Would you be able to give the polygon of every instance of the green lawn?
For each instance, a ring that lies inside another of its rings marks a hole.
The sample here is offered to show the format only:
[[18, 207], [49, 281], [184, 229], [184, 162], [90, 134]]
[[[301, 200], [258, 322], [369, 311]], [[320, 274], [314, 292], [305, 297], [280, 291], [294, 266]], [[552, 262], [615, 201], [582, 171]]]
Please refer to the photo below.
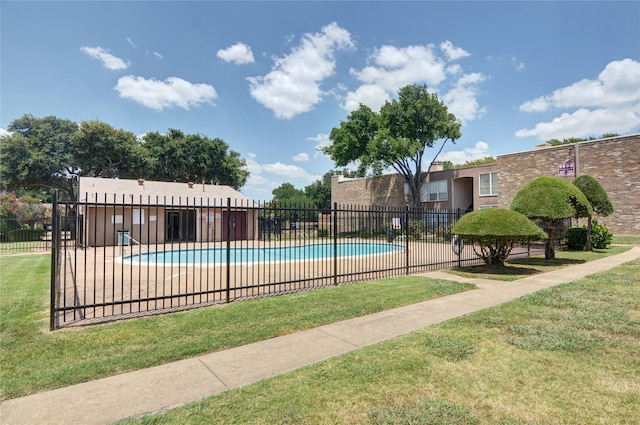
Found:
[[362, 424], [381, 425], [404, 424], [500, 424], [504, 425], [547, 424], [637, 424], [640, 417], [640, 261], [636, 260], [602, 273], [532, 294], [502, 305], [447, 322], [244, 387], [232, 390], [164, 413], [137, 418], [124, 422], [130, 424]]
[[[134, 419], [132, 423], [375, 424], [548, 424], [634, 423], [640, 412], [640, 261], [636, 261], [573, 283], [540, 292], [515, 301], [360, 350], [274, 378], [215, 396], [164, 414]], [[55, 332], [48, 332], [49, 255], [44, 255], [0, 256], [0, 377], [1, 399], [8, 399], [227, 348], [472, 288], [472, 285], [409, 276], [147, 318]], [[550, 266], [537, 258], [519, 260], [520, 266], [537, 272], [587, 261], [618, 252], [618, 247], [595, 253], [558, 253], [556, 264]]]
[[547, 260], [543, 257], [537, 257], [517, 259], [506, 262], [504, 266], [491, 266], [481, 265], [466, 267], [450, 270], [448, 272], [467, 277], [509, 281], [532, 275], [551, 271], [560, 268], [572, 265], [576, 265], [608, 256], [618, 254], [631, 249], [631, 246], [612, 246], [607, 249], [588, 251], [560, 251], [556, 252], [556, 258], [552, 260]]
[[417, 276], [406, 276], [367, 283], [355, 284], [286, 296], [236, 303], [221, 307], [214, 307], [77, 329], [48, 332], [49, 275], [50, 255], [45, 255], [0, 256], [0, 269], [2, 273], [0, 284], [0, 379], [1, 399], [13, 398], [49, 389], [58, 388], [123, 372], [135, 370], [266, 339], [285, 334], [405, 305], [453, 293], [473, 289], [473, 285], [428, 279]]

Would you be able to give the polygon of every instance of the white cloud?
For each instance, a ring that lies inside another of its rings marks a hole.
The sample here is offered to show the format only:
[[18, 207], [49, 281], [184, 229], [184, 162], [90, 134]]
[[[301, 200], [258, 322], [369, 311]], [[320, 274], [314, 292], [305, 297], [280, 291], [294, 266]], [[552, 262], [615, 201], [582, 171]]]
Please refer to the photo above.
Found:
[[323, 154], [321, 151], [321, 149], [331, 144], [331, 142], [329, 138], [329, 135], [324, 133], [320, 133], [313, 137], [308, 137], [307, 140], [315, 142], [315, 151], [314, 157], [316, 157]]
[[154, 51], [154, 52], [151, 53], [155, 56], [155, 57], [160, 59], [164, 59], [163, 55], [159, 53]]
[[590, 110], [582, 108], [572, 113], [564, 113], [560, 116], [555, 118], [550, 122], [545, 122], [537, 123], [533, 129], [521, 129], [516, 132], [516, 137], [531, 137], [535, 136], [544, 141], [552, 139], [561, 139], [573, 137], [596, 136], [606, 133], [627, 133], [640, 125], [640, 105], [634, 108], [624, 109], [602, 109]]
[[523, 62], [518, 60], [516, 57], [512, 57], [511, 60], [511, 61], [514, 65], [516, 70], [519, 71], [520, 71], [526, 68]]
[[277, 162], [273, 164], [266, 164], [262, 165], [263, 171], [281, 176], [284, 176], [288, 178], [301, 179], [312, 182], [322, 177], [309, 174], [308, 172], [301, 167], [293, 165], [284, 164], [280, 162]]
[[147, 107], [157, 110], [162, 110], [166, 108], [177, 107], [188, 109], [193, 106], [198, 106], [204, 103], [212, 103], [217, 96], [216, 90], [211, 85], [205, 84], [194, 84], [177, 77], [170, 77], [163, 81], [151, 79], [147, 79], [137, 76], [130, 75], [119, 78], [115, 88], [119, 93], [121, 97], [131, 99]]
[[464, 164], [465, 162], [483, 158], [490, 156], [489, 149], [489, 145], [483, 141], [479, 141], [471, 148], [466, 148], [462, 150], [450, 151], [445, 152], [438, 157], [437, 160], [442, 161], [450, 161], [454, 164]]
[[321, 33], [305, 34], [299, 45], [293, 49], [290, 54], [280, 58], [276, 58], [272, 71], [262, 77], [249, 77], [251, 95], [264, 106], [272, 110], [276, 118], [290, 119], [297, 115], [311, 110], [313, 106], [321, 101], [323, 94], [320, 85], [323, 80], [333, 75], [335, 67], [334, 52], [354, 47], [349, 32], [339, 27], [335, 22], [322, 28]]
[[368, 66], [359, 71], [352, 69], [350, 73], [365, 84], [376, 85], [388, 92], [395, 92], [401, 87], [419, 81], [423, 81], [431, 85], [439, 85], [446, 77], [444, 61], [434, 53], [434, 47], [430, 45], [424, 46], [420, 45], [401, 48], [386, 45], [376, 50], [370, 59], [374, 62], [375, 66]]
[[[477, 103], [478, 85], [486, 78], [480, 73], [464, 74], [461, 65], [446, 62], [470, 55], [465, 50], [453, 46], [451, 42], [447, 41], [440, 44], [440, 51], [433, 45], [417, 45], [405, 47], [382, 46], [368, 59], [373, 63], [361, 70], [350, 69], [350, 73], [363, 83], [360, 86], [344, 95], [341, 106], [348, 111], [353, 111], [363, 104], [377, 111], [389, 100], [397, 94], [398, 89], [409, 84], [426, 83], [432, 91], [439, 87], [441, 92], [446, 92], [442, 99], [456, 116], [464, 121], [472, 120], [485, 111]], [[447, 77], [458, 77], [454, 85], [447, 81]]]
[[0, 128], [0, 138], [3, 137], [8, 136], [12, 134], [12, 132], [10, 132], [2, 128]]
[[374, 111], [378, 111], [383, 106], [386, 101], [390, 100], [390, 94], [385, 89], [380, 86], [371, 84], [365, 84], [360, 86], [354, 91], [347, 93], [342, 104], [343, 110], [352, 111], [358, 109], [359, 105], [362, 104], [366, 105]]
[[104, 67], [109, 69], [116, 70], [126, 69], [129, 65], [123, 61], [123, 60], [111, 54], [106, 50], [100, 47], [81, 47], [81, 51], [89, 56], [101, 61]]
[[225, 49], [219, 49], [216, 56], [226, 62], [232, 62], [236, 64], [236, 65], [254, 63], [254, 58], [253, 53], [251, 47], [243, 43], [239, 42]]
[[135, 43], [135, 41], [134, 43], [130, 37], [126, 37], [128, 38], [126, 39], [129, 44], [133, 47], [137, 47]]
[[478, 91], [478, 84], [484, 81], [485, 77], [479, 73], [466, 74], [459, 78], [454, 87], [445, 94], [442, 98], [451, 113], [464, 122], [472, 120], [485, 112], [485, 108], [480, 107], [476, 98]]
[[460, 58], [470, 56], [470, 54], [463, 49], [458, 47], [454, 47], [450, 41], [445, 41], [440, 44], [440, 47], [447, 57], [449, 61], [460, 59]]
[[542, 112], [554, 109], [577, 109], [573, 112], [565, 112], [551, 121], [538, 123], [533, 129], [522, 129], [516, 132], [517, 137], [537, 136], [541, 141], [556, 138], [578, 137], [608, 132], [628, 132], [640, 124], [640, 62], [630, 59], [610, 62], [595, 80], [584, 79], [568, 86], [555, 90], [552, 94], [539, 97], [521, 104], [520, 110], [526, 112]]
[[298, 162], [306, 162], [310, 160], [310, 158], [308, 154], [306, 153], [300, 153], [291, 158], [293, 161]]

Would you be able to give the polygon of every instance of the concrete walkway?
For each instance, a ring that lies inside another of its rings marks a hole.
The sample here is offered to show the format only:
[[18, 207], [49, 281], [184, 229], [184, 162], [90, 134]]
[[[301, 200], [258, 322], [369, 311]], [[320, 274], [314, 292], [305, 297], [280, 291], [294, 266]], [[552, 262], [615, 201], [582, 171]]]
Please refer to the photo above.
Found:
[[594, 261], [509, 282], [462, 278], [445, 272], [435, 272], [424, 274], [429, 277], [469, 282], [477, 285], [477, 289], [348, 320], [227, 350], [46, 392], [4, 401], [0, 406], [0, 423], [4, 425], [17, 424], [106, 424], [136, 415], [169, 409], [292, 370], [454, 318], [497, 305], [536, 291], [574, 280], [611, 268], [640, 257], [640, 247], [636, 246], [628, 252]]

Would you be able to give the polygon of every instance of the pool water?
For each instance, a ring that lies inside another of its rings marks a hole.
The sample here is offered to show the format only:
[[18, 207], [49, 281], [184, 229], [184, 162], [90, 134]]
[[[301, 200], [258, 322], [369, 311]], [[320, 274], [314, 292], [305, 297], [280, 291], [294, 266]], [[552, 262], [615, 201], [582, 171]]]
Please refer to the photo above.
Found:
[[[307, 244], [276, 247], [242, 248], [231, 248], [229, 255], [229, 263], [250, 263], [273, 262], [293, 260], [334, 258], [334, 243], [321, 243], [319, 244]], [[146, 253], [124, 257], [124, 261], [143, 264], [223, 264], [227, 262], [227, 248], [194, 248], [193, 249], [161, 251]], [[349, 243], [337, 243], [337, 257], [347, 257], [380, 254], [399, 251], [405, 249], [403, 245], [380, 243]]]

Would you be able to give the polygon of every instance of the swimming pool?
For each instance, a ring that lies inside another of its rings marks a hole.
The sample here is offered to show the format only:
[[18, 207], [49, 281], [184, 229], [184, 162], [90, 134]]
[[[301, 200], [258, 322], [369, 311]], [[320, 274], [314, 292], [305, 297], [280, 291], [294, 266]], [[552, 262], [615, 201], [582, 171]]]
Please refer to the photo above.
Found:
[[[334, 255], [334, 243], [309, 244], [271, 247], [253, 247], [231, 248], [228, 258], [230, 263], [257, 263], [331, 258], [335, 255], [340, 258], [345, 257], [373, 255], [400, 251], [404, 249], [403, 245], [383, 243], [368, 243], [346, 242], [337, 244], [337, 251]], [[194, 248], [193, 249], [158, 251], [123, 257], [123, 261], [138, 264], [225, 264], [227, 260], [227, 248]]]

